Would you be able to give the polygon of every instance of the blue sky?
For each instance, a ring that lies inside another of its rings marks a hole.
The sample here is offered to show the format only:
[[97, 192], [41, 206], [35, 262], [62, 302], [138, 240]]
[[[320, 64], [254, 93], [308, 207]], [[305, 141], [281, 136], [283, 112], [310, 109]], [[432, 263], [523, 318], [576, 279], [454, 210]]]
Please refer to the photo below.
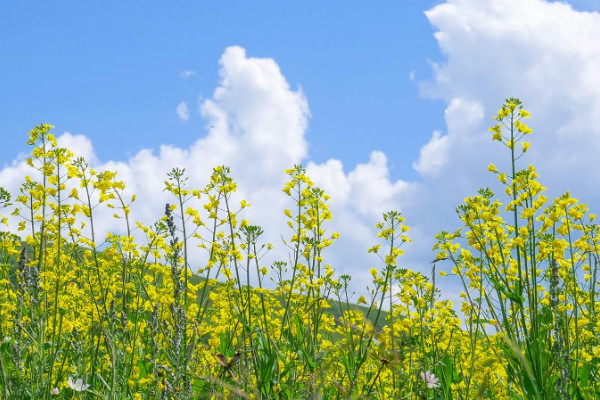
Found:
[[[409, 80], [410, 73], [420, 80], [432, 77], [430, 60], [442, 60], [431, 27], [423, 12], [435, 3], [429, 0], [401, 1], [373, 3], [338, 1], [324, 2], [310, 1], [301, 3], [276, 1], [164, 2], [4, 2], [0, 7], [4, 21], [0, 28], [0, 51], [7, 62], [1, 63], [0, 133], [5, 144], [0, 150], [2, 164], [10, 163], [18, 151], [25, 151], [26, 132], [36, 123], [47, 122], [56, 126], [58, 132], [67, 131], [91, 137], [100, 159], [123, 159], [143, 148], [157, 148], [162, 142], [187, 147], [204, 131], [204, 123], [196, 111], [199, 96], [209, 97], [218, 82], [218, 59], [228, 45], [243, 46], [251, 57], [269, 57], [275, 59], [292, 87], [301, 86], [309, 102], [311, 117], [308, 135], [311, 159], [319, 162], [335, 156], [351, 165], [368, 159], [368, 151], [375, 149], [394, 149], [389, 155], [395, 177], [416, 178], [411, 163], [433, 129], [443, 129], [443, 102], [419, 97], [418, 80]], [[180, 101], [186, 101], [192, 110], [190, 121], [182, 124], [174, 110]], [[189, 79], [181, 79], [180, 73], [187, 70], [196, 72]]]
[[[373, 226], [389, 208], [401, 211], [412, 229], [402, 265], [428, 272], [435, 232], [459, 228], [454, 208], [480, 187], [490, 186], [502, 195], [503, 190], [485, 170], [490, 162], [505, 170], [509, 162], [502, 146], [492, 142], [487, 128], [506, 97], [520, 97], [531, 114], [531, 149], [519, 162], [519, 168], [534, 163], [551, 198], [567, 191], [592, 206], [600, 204], [600, 40], [600, 3], [595, 0], [574, 0], [570, 3], [541, 0], [398, 0], [381, 2], [316, 1], [198, 2], [26, 2], [0, 3], [0, 49], [0, 185], [16, 193], [24, 175], [30, 172], [19, 155], [27, 153], [26, 134], [34, 125], [44, 122], [54, 124], [61, 144], [88, 158], [94, 168], [115, 170], [138, 197], [133, 216], [147, 224], [159, 218], [167, 198], [161, 187], [166, 174], [173, 166], [187, 167], [193, 186], [202, 187], [215, 164], [231, 165], [241, 195], [253, 204], [246, 217], [265, 228], [267, 240], [282, 248], [280, 234], [286, 230], [282, 211], [291, 205], [280, 190], [285, 180], [284, 169], [302, 161], [315, 183], [330, 193], [334, 219], [328, 229], [342, 235], [326, 256], [339, 273], [351, 273], [359, 282], [369, 277], [368, 269], [379, 262], [365, 251], [377, 242]], [[101, 231], [118, 231], [123, 228], [107, 214], [98, 224]]]

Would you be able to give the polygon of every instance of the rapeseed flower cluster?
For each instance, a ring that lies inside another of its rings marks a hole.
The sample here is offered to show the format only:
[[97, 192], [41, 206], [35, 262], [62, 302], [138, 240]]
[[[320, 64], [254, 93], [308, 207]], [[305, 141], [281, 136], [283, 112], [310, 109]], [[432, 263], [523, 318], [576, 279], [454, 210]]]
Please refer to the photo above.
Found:
[[[274, 246], [262, 241], [263, 229], [243, 218], [244, 209], [252, 206], [237, 196], [237, 186], [228, 167], [215, 167], [205, 188], [189, 188], [185, 169], [175, 168], [167, 175], [164, 188], [173, 198], [156, 222], [149, 226], [130, 220], [135, 200], [115, 171], [96, 171], [67, 149], [59, 148], [48, 124], [38, 126], [30, 132], [32, 174], [26, 178], [12, 205], [10, 193], [0, 190], [0, 207], [21, 218], [19, 224], [0, 232], [0, 399], [168, 399], [225, 398], [278, 399], [385, 399], [398, 398], [435, 399], [594, 398], [599, 396], [600, 340], [598, 336], [598, 228], [587, 208], [567, 193], [550, 203], [533, 165], [518, 171], [515, 163], [530, 147], [521, 139], [532, 132], [524, 121], [529, 115], [517, 99], [508, 99], [496, 117], [499, 124], [491, 128], [493, 139], [502, 142], [510, 151], [511, 171], [501, 172], [492, 163], [488, 169], [496, 175], [508, 198], [503, 204], [490, 189], [482, 189], [457, 209], [464, 228], [437, 234], [435, 269], [431, 276], [402, 267], [399, 261], [410, 231], [399, 211], [388, 211], [376, 225], [378, 241], [369, 250], [377, 264], [368, 266], [372, 279], [359, 297], [351, 291], [351, 276], [337, 275], [325, 256], [340, 234], [330, 231], [329, 196], [313, 184], [300, 164], [286, 171], [289, 180], [282, 188], [291, 205], [283, 211], [289, 228], [283, 243], [285, 259], [265, 266], [264, 257]], [[439, 266], [460, 279], [462, 305], [443, 298], [434, 272]], [[99, 237], [96, 227], [103, 207], [122, 223], [122, 232]]]

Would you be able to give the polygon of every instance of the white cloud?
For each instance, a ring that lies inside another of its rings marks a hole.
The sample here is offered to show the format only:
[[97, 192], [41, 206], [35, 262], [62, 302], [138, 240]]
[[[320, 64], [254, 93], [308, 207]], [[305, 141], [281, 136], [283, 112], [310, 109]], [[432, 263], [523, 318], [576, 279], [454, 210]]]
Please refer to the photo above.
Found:
[[352, 189], [347, 176], [343, 170], [343, 165], [341, 161], [336, 159], [331, 159], [321, 164], [309, 163], [307, 168], [309, 176], [315, 181], [316, 185], [323, 189], [327, 193], [332, 196], [330, 203], [331, 205], [344, 207], [348, 202]]
[[[423, 86], [423, 94], [444, 99], [449, 104], [446, 112], [448, 151], [453, 156], [445, 173], [438, 178], [446, 181], [455, 170], [467, 171], [506, 154], [499, 155], [497, 143], [490, 143], [487, 128], [494, 123], [492, 118], [504, 99], [512, 96], [521, 98], [533, 115], [530, 124], [534, 129], [531, 152], [522, 162], [535, 163], [539, 168], [545, 181], [565, 189], [567, 185], [590, 194], [589, 183], [599, 181], [600, 171], [597, 154], [600, 149], [600, 93], [600, 20], [600, 14], [574, 11], [570, 5], [539, 0], [450, 0], [426, 12], [427, 17], [438, 32], [434, 34], [447, 61], [434, 67], [434, 80]], [[582, 168], [590, 171], [586, 185], [566, 181], [565, 170], [573, 173]]]
[[[541, 181], [550, 187], [549, 194], [554, 196], [568, 189], [590, 204], [600, 204], [600, 197], [594, 190], [600, 183], [600, 112], [600, 40], [600, 14], [576, 12], [567, 5], [536, 0], [450, 0], [425, 13], [436, 30], [436, 37], [446, 60], [434, 66], [434, 79], [422, 85], [422, 94], [444, 100], [447, 104], [445, 112], [446, 132], [434, 132], [430, 140], [422, 148], [413, 166], [426, 181], [422, 184], [388, 180], [384, 153], [373, 152], [369, 163], [357, 166], [347, 174], [343, 174], [343, 164], [331, 160], [317, 168], [309, 165], [319, 178], [314, 179], [334, 193], [339, 193], [338, 215], [344, 215], [344, 220], [363, 227], [388, 208], [398, 208], [406, 217], [414, 243], [407, 247], [404, 263], [425, 271], [429, 270], [435, 233], [443, 229], [452, 231], [461, 225], [454, 211], [466, 195], [474, 194], [479, 187], [494, 186], [495, 179], [485, 170], [490, 161], [502, 168], [508, 168], [508, 155], [505, 148], [492, 140], [488, 128], [495, 123], [493, 117], [506, 97], [520, 97], [533, 115], [530, 124], [534, 129], [531, 149], [519, 163], [521, 167], [533, 162], [541, 173]], [[373, 241], [372, 230], [358, 229], [350, 235], [357, 241], [347, 240], [346, 248]], [[580, 171], [586, 171], [585, 179]]]
[[[449, 0], [426, 12], [427, 17], [436, 30], [435, 36], [445, 59], [442, 63], [433, 65], [433, 80], [422, 83], [421, 94], [443, 100], [448, 105], [445, 112], [446, 128], [444, 133], [434, 132], [430, 141], [421, 148], [420, 158], [412, 165], [426, 181], [427, 187], [415, 194], [413, 203], [417, 206], [409, 211], [409, 220], [418, 221], [413, 227], [421, 239], [433, 244], [433, 234], [442, 229], [454, 230], [461, 225], [453, 210], [465, 196], [475, 193], [477, 188], [489, 186], [500, 189], [486, 167], [490, 162], [507, 171], [510, 157], [505, 147], [492, 140], [488, 128], [496, 123], [493, 119], [506, 97], [520, 97], [532, 115], [529, 124], [535, 131], [528, 139], [532, 142], [531, 150], [518, 162], [519, 169], [533, 163], [541, 174], [540, 181], [549, 188], [547, 195], [554, 197], [567, 190], [590, 205], [600, 204], [600, 197], [595, 189], [600, 183], [600, 112], [600, 24], [600, 14], [575, 11], [570, 5], [539, 0]], [[426, 251], [415, 246], [415, 253]], [[503, 200], [502, 190], [496, 190]]]
[[[207, 182], [214, 166], [223, 165], [231, 167], [233, 177], [238, 183], [239, 198], [245, 197], [252, 205], [245, 214], [250, 221], [263, 226], [276, 246], [282, 247], [279, 234], [284, 228], [283, 209], [290, 206], [285, 195], [281, 190], [286, 179], [284, 169], [301, 162], [307, 156], [308, 144], [304, 137], [309, 116], [308, 104], [301, 90], [292, 90], [273, 59], [247, 57], [243, 48], [231, 47], [226, 49], [220, 61], [221, 82], [211, 98], [204, 100], [201, 107], [202, 115], [208, 122], [208, 132], [189, 147], [184, 149], [166, 145], [160, 146], [159, 150], [144, 149], [125, 161], [99, 161], [94, 152], [91, 141], [84, 136], [65, 133], [59, 137], [59, 145], [68, 147], [78, 154], [87, 157], [92, 167], [98, 170], [118, 170], [118, 178], [126, 182], [128, 194], [136, 193], [138, 199], [132, 210], [132, 219], [149, 223], [161, 217], [165, 203], [173, 200], [162, 191], [166, 174], [174, 167], [185, 168], [191, 187], [202, 188]], [[31, 173], [22, 157], [0, 172], [0, 183], [13, 193], [17, 193], [24, 176]], [[98, 221], [97, 228], [101, 233], [110, 230], [123, 231], [123, 221], [113, 221], [109, 213]], [[183, 120], [190, 118], [187, 103], [181, 102], [177, 108], [178, 116]], [[201, 210], [203, 202], [196, 206]], [[285, 251], [280, 257], [287, 258]]]
[[180, 77], [183, 79], [186, 79], [196, 75], [198, 74], [195, 71], [191, 70], [185, 70], [180, 73]]
[[[144, 149], [125, 161], [99, 161], [94, 152], [91, 141], [84, 136], [65, 133], [59, 139], [59, 143], [88, 158], [95, 169], [118, 170], [118, 178], [126, 182], [128, 194], [137, 193], [137, 200], [132, 210], [132, 219], [149, 223], [162, 216], [165, 203], [174, 201], [161, 190], [167, 173], [174, 167], [185, 168], [192, 187], [204, 187], [214, 166], [225, 164], [231, 168], [233, 177], [238, 183], [238, 199], [244, 198], [253, 205], [244, 213], [244, 217], [265, 228], [265, 238], [277, 247], [275, 258], [288, 260], [288, 250], [281, 242], [281, 235], [290, 236], [283, 213], [284, 208], [293, 208], [293, 200], [288, 199], [281, 190], [287, 178], [283, 170], [307, 161], [308, 145], [305, 136], [310, 115], [307, 101], [300, 88], [293, 91], [273, 59], [248, 57], [244, 49], [237, 47], [228, 47], [220, 60], [220, 83], [211, 97], [202, 101], [200, 111], [207, 124], [207, 134], [185, 149], [164, 145], [157, 150]], [[331, 205], [335, 216], [334, 221], [326, 226], [329, 233], [341, 231], [342, 240], [328, 251], [328, 261], [342, 273], [352, 273], [360, 283], [367, 277], [369, 267], [377, 264], [378, 260], [365, 252], [377, 240], [372, 226], [380, 219], [380, 213], [407, 203], [413, 186], [407, 182], [390, 181], [386, 155], [374, 150], [366, 163], [355, 166], [349, 173], [345, 173], [340, 160], [330, 160], [322, 164], [308, 163], [309, 176], [332, 196]], [[0, 172], [0, 181], [14, 192], [28, 168], [20, 161]], [[98, 221], [98, 231], [124, 231], [123, 222], [111, 219], [107, 211]], [[190, 117], [187, 103], [183, 102], [176, 108], [182, 121]]]
[[179, 103], [176, 109], [178, 116], [182, 121], [186, 122], [188, 121], [190, 116], [189, 109], [186, 102], [182, 101], [183, 102]]
[[441, 131], [434, 131], [432, 137], [428, 143], [421, 148], [419, 158], [417, 162], [413, 163], [413, 167], [423, 176], [430, 176], [438, 172], [448, 161], [448, 155], [449, 145], [448, 136], [442, 136]]
[[292, 91], [274, 60], [270, 59], [247, 58], [244, 49], [237, 47], [229, 47], [220, 60], [221, 67], [221, 86], [215, 90], [213, 98], [205, 101], [202, 108], [203, 116], [216, 126], [227, 122], [227, 128], [243, 147], [245, 156], [256, 158], [267, 173], [274, 172], [279, 175], [282, 168], [301, 160], [307, 155], [308, 145], [304, 137], [309, 115], [308, 104], [301, 90]]

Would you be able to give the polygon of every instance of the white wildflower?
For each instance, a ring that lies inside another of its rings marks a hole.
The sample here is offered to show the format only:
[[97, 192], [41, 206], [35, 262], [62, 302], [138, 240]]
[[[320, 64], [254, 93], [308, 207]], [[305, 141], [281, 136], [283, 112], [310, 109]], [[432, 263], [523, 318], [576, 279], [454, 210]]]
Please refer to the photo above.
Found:
[[80, 392], [87, 390], [90, 386], [89, 384], [84, 384], [82, 379], [80, 378], [79, 378], [74, 382], [71, 376], [68, 379], [68, 384], [71, 389], [75, 391]]
[[435, 377], [435, 375], [428, 370], [429, 371], [425, 372], [421, 371], [420, 375], [422, 380], [424, 381], [428, 389], [434, 389], [438, 387], [439, 385], [438, 380], [439, 382], [439, 378]]

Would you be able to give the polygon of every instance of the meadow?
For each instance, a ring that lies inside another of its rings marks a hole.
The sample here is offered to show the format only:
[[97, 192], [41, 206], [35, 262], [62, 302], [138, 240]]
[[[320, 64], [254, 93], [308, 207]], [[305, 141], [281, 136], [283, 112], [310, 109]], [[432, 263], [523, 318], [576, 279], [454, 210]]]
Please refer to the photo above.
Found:
[[[289, 196], [291, 209], [281, 210], [289, 221], [281, 260], [267, 266], [261, 261], [273, 246], [262, 241], [263, 229], [242, 218], [248, 203], [231, 200], [237, 186], [228, 167], [215, 167], [206, 188], [189, 188], [184, 170], [176, 168], [167, 175], [164, 188], [173, 200], [149, 227], [129, 219], [134, 202], [115, 171], [96, 171], [66, 148], [59, 148], [48, 124], [35, 127], [29, 134], [31, 176], [26, 176], [18, 194], [0, 190], [0, 211], [21, 219], [15, 227], [4, 216], [0, 228], [0, 399], [556, 399], [600, 399], [600, 306], [598, 293], [599, 233], [592, 213], [568, 193], [549, 201], [534, 167], [516, 168], [530, 145], [524, 140], [532, 131], [525, 122], [529, 115], [519, 100], [510, 98], [501, 107], [489, 132], [493, 143], [504, 147], [512, 168], [501, 172], [491, 163], [488, 169], [506, 190], [498, 196], [486, 187], [457, 206], [459, 230], [437, 234], [436, 261], [463, 282], [462, 305], [445, 300], [436, 279], [401, 266], [402, 245], [410, 241], [409, 229], [399, 211], [387, 211], [376, 225], [378, 236], [364, 249], [381, 257], [380, 269], [370, 269], [372, 277], [364, 296], [352, 297], [351, 276], [337, 274], [323, 256], [340, 234], [328, 231], [328, 195], [313, 184], [302, 166], [291, 167], [281, 196]], [[126, 233], [98, 237], [94, 227], [100, 208], [110, 208]], [[191, 253], [203, 251], [207, 263], [194, 266]]]

